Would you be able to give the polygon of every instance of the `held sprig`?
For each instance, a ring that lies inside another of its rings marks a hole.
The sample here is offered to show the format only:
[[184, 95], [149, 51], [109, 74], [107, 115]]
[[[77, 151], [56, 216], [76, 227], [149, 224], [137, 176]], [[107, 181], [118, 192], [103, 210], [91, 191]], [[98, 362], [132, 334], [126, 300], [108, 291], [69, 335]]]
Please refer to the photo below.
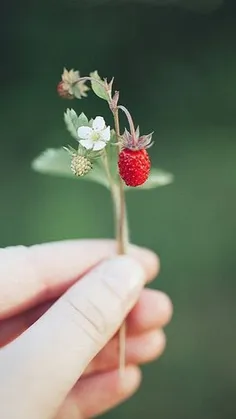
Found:
[[[58, 94], [64, 99], [82, 99], [90, 89], [86, 83], [90, 82], [92, 91], [101, 99], [106, 101], [113, 116], [114, 127], [107, 126], [103, 117], [99, 116], [89, 120], [83, 112], [78, 116], [74, 109], [67, 109], [64, 114], [64, 120], [68, 130], [77, 143], [77, 149], [69, 146], [58, 149], [49, 149], [33, 161], [33, 168], [42, 173], [68, 176], [97, 182], [109, 189], [111, 194], [114, 210], [114, 215], [117, 246], [117, 253], [121, 255], [127, 253], [129, 240], [125, 192], [132, 189], [149, 189], [169, 184], [174, 179], [172, 175], [159, 169], [151, 169], [151, 162], [147, 150], [153, 143], [152, 138], [153, 133], [140, 136], [139, 126], [135, 129], [133, 118], [127, 108], [119, 103], [120, 93], [113, 90], [114, 77], [110, 82], [100, 77], [97, 71], [92, 72], [89, 76], [81, 77], [78, 71], [64, 69], [61, 79], [57, 87]], [[119, 370], [122, 374], [125, 365], [125, 322], [119, 332]], [[121, 134], [119, 111], [123, 112], [126, 116], [129, 128], [125, 128], [123, 134]]]
[[[92, 127], [86, 126], [79, 127], [77, 131], [79, 143], [87, 149], [91, 149], [95, 150], [104, 149], [104, 152], [102, 160], [109, 183], [115, 212], [116, 236], [117, 242], [117, 253], [121, 255], [126, 253], [129, 241], [124, 186], [122, 179], [128, 184], [126, 178], [137, 174], [133, 173], [132, 166], [124, 158], [125, 148], [128, 151], [130, 144], [130, 150], [138, 146], [139, 139], [136, 135], [132, 118], [128, 110], [123, 106], [118, 106], [119, 92], [117, 91], [113, 94], [112, 89], [114, 78], [108, 83], [106, 79], [102, 80], [96, 72], [87, 77], [83, 77], [72, 81], [72, 86], [70, 86], [70, 95], [73, 94], [73, 89], [78, 89], [79, 85], [84, 87], [84, 81], [91, 81], [92, 89], [97, 96], [107, 101], [114, 118], [114, 127], [116, 143], [118, 145], [117, 152], [117, 158], [120, 175], [117, 177], [118, 181], [118, 185], [112, 176], [110, 166], [109, 155], [106, 150], [106, 144], [110, 139], [110, 127], [105, 128], [105, 121], [100, 117], [96, 117], [92, 123]], [[81, 173], [81, 169], [85, 175], [92, 166], [88, 159], [84, 161], [85, 157], [77, 156], [72, 157], [71, 169], [76, 174]], [[119, 331], [119, 370], [121, 374], [125, 366], [125, 331], [126, 327], [124, 322]], [[127, 131], [126, 129], [123, 139], [120, 132], [119, 109], [123, 111], [127, 117], [130, 128], [130, 135], [131, 139], [126, 143]], [[139, 171], [143, 172], [143, 168], [139, 166]], [[144, 183], [145, 180], [136, 184]], [[63, 94], [62, 97], [67, 97]], [[133, 186], [136, 186], [134, 181]]]

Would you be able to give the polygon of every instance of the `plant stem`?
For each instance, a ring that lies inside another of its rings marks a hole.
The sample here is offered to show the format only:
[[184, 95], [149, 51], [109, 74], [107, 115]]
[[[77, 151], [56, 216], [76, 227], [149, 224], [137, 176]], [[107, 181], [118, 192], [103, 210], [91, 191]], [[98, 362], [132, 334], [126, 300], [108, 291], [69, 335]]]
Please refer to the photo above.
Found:
[[135, 142], [136, 138], [136, 133], [133, 120], [130, 113], [127, 108], [121, 105], [120, 106], [119, 104], [118, 109], [122, 110], [125, 114], [127, 118], [129, 123], [130, 129], [131, 134]]
[[[118, 221], [117, 219], [118, 229], [117, 241], [118, 249], [118, 254], [122, 255], [127, 253], [128, 239], [128, 231], [127, 220], [126, 211], [125, 196], [124, 185], [121, 179], [119, 177], [119, 203], [118, 201], [119, 208]], [[115, 128], [117, 139], [120, 137], [120, 130], [119, 123], [118, 110], [117, 108], [114, 112], [114, 116]], [[118, 150], [118, 155], [121, 149], [121, 148], [119, 145]]]
[[[103, 162], [110, 186], [115, 215], [116, 234], [117, 244], [117, 252], [120, 256], [126, 254], [129, 241], [128, 232], [128, 225], [127, 221], [125, 197], [124, 185], [121, 178], [119, 176], [119, 186], [114, 181], [110, 169], [110, 167], [106, 151], [103, 153]], [[125, 358], [126, 328], [125, 321], [121, 327], [119, 333], [119, 370], [121, 377], [125, 367]], [[114, 118], [115, 129], [117, 140], [118, 142], [120, 136], [119, 113], [119, 108], [116, 103], [116, 107], [113, 109], [111, 92], [107, 91], [110, 108], [112, 111]], [[120, 109], [125, 112], [130, 124], [131, 132], [135, 139], [135, 130], [131, 115], [122, 105]], [[105, 89], [104, 83], [100, 80], [95, 79], [91, 77], [82, 77], [77, 82], [86, 80], [95, 81]], [[121, 150], [121, 145], [118, 148], [118, 157]], [[119, 94], [118, 94], [116, 102], [118, 101]], [[110, 85], [112, 85], [113, 79]]]
[[[117, 236], [118, 254], [122, 255], [127, 253], [127, 249], [129, 240], [128, 233], [128, 225], [127, 221], [126, 208], [125, 197], [124, 184], [119, 176], [119, 194], [116, 206], [117, 206]], [[119, 371], [121, 378], [125, 368], [126, 336], [126, 324], [124, 320], [119, 331]], [[116, 132], [117, 140], [119, 140], [120, 134], [119, 117], [118, 113], [119, 111], [117, 107], [113, 112], [114, 116], [115, 130]], [[118, 155], [122, 147], [119, 146], [118, 151]]]

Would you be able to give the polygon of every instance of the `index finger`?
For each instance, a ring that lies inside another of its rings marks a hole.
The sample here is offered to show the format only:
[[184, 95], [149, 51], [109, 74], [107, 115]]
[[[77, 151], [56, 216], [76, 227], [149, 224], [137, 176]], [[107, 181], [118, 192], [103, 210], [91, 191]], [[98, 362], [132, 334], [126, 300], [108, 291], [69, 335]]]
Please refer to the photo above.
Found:
[[[9, 317], [42, 302], [59, 296], [90, 269], [103, 260], [112, 256], [116, 253], [116, 243], [111, 240], [72, 240], [36, 245], [28, 247], [22, 246], [11, 247], [4, 249], [0, 249], [0, 319]], [[142, 265], [146, 273], [147, 282], [155, 277], [158, 271], [159, 264], [157, 256], [149, 250], [130, 245], [128, 253], [139, 261]]]

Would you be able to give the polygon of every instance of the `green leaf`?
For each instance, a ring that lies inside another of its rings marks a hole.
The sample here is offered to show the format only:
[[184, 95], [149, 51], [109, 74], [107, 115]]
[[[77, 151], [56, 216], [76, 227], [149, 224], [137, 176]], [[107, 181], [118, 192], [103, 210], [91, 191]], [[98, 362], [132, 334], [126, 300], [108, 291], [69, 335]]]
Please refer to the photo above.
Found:
[[64, 119], [66, 126], [68, 130], [74, 139], [75, 138], [78, 142], [78, 138], [77, 131], [80, 126], [86, 126], [89, 124], [86, 115], [83, 113], [79, 114], [81, 115], [79, 117], [74, 110], [68, 108], [64, 114]]
[[73, 109], [69, 109], [69, 107], [64, 114], [64, 120], [67, 128], [71, 135], [76, 139], [78, 139], [77, 133], [78, 125], [78, 119], [79, 119], [76, 113]]
[[93, 168], [86, 176], [82, 177], [76, 177], [72, 172], [70, 168], [71, 158], [68, 152], [62, 148], [58, 149], [48, 149], [36, 158], [32, 163], [32, 168], [37, 172], [44, 174], [62, 177], [67, 177], [72, 179], [81, 181], [83, 180], [92, 181], [104, 186], [104, 187], [109, 188], [108, 182], [105, 174], [103, 169], [100, 164], [98, 160], [93, 163]]
[[[32, 168], [36, 171], [41, 173], [55, 176], [66, 177], [79, 181], [83, 180], [92, 181], [101, 185], [109, 189], [108, 181], [100, 160], [100, 159], [93, 161], [93, 168], [85, 177], [76, 177], [72, 172], [70, 168], [71, 160], [70, 154], [65, 149], [62, 148], [58, 149], [49, 149], [44, 152], [32, 162]], [[148, 180], [142, 186], [135, 188], [125, 186], [125, 191], [138, 190], [147, 190], [167, 185], [173, 182], [174, 177], [171, 173], [163, 171], [162, 169], [152, 169]], [[113, 174], [118, 175], [115, 154], [113, 149]]]
[[[102, 99], [107, 101], [109, 100], [109, 96], [108, 95], [105, 87], [105, 83], [103, 81], [100, 77], [97, 71], [93, 71], [95, 72], [90, 73], [90, 77], [94, 79], [91, 82], [92, 89], [97, 96]], [[104, 88], [103, 86], [104, 84]]]
[[170, 184], [174, 181], [174, 177], [172, 173], [166, 172], [161, 169], [159, 169], [153, 168], [148, 179], [144, 184], [140, 186], [135, 188], [125, 186], [127, 187], [124, 188], [128, 191], [133, 190], [147, 190], [163, 186]]
[[88, 126], [89, 124], [88, 118], [86, 116], [83, 112], [79, 115], [78, 120], [78, 125], [77, 129], [81, 126]]

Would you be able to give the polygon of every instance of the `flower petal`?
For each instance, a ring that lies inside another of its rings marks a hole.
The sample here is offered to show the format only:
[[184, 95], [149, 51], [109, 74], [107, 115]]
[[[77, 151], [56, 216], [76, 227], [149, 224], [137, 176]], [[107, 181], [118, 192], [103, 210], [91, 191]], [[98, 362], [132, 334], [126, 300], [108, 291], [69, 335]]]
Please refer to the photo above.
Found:
[[83, 140], [79, 140], [79, 142], [81, 145], [87, 149], [92, 149], [94, 144], [92, 140], [90, 139], [85, 139]]
[[110, 140], [110, 126], [109, 126], [100, 132], [100, 136], [101, 140], [105, 141], [106, 142]]
[[106, 144], [106, 142], [102, 141], [96, 141], [93, 145], [93, 150], [96, 151], [103, 150], [101, 149], [105, 148]]
[[98, 131], [100, 131], [104, 129], [105, 127], [105, 121], [103, 117], [99, 116], [97, 116], [94, 120], [92, 126], [93, 130]]
[[89, 139], [93, 131], [92, 128], [91, 128], [87, 126], [82, 126], [78, 128], [77, 133], [79, 137], [86, 140]]

